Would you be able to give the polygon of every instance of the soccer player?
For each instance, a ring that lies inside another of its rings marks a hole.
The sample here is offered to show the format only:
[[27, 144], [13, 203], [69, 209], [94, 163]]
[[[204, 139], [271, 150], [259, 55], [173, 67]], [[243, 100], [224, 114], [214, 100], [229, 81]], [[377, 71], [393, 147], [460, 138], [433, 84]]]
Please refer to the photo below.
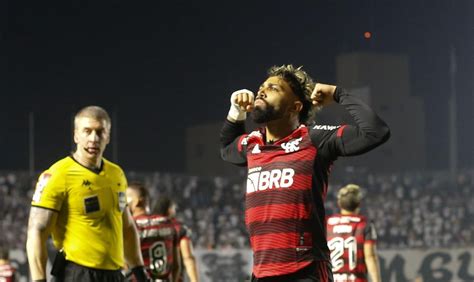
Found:
[[29, 219], [27, 241], [27, 251], [32, 281], [46, 281], [46, 242], [51, 232], [55, 246], [59, 251], [53, 264], [52, 274], [57, 281], [124, 281], [121, 270], [125, 259], [141, 282], [147, 279], [140, 250], [138, 233], [130, 213], [126, 206], [125, 191], [128, 183], [123, 171], [119, 166], [103, 158], [103, 153], [110, 139], [111, 121], [106, 111], [99, 106], [89, 106], [80, 110], [76, 115], [74, 121], [74, 138], [77, 148], [72, 154], [58, 161], [40, 175], [33, 197]]
[[[389, 128], [366, 104], [340, 87], [314, 82], [302, 68], [296, 68], [291, 65], [270, 68], [267, 79], [260, 85], [254, 102], [254, 94], [248, 90], [238, 90], [231, 95], [231, 106], [226, 120], [221, 130], [221, 155], [224, 160], [237, 165], [248, 167], [248, 174], [246, 192], [246, 223], [253, 252], [253, 281], [332, 281], [329, 252], [326, 240], [326, 232], [324, 202], [328, 185], [328, 176], [333, 162], [340, 156], [350, 156], [364, 153], [384, 143], [389, 137]], [[331, 126], [327, 125], [306, 125], [312, 109], [326, 106], [334, 101], [345, 107], [354, 118], [356, 125]], [[250, 112], [255, 123], [263, 124], [261, 128], [249, 134], [245, 133], [246, 112]]]
[[0, 282], [12, 282], [17, 281], [16, 278], [16, 270], [12, 265], [9, 260], [9, 250], [3, 246], [0, 245]]
[[370, 276], [372, 282], [380, 282], [381, 280], [379, 263], [376, 248], [376, 241], [377, 237], [374, 225], [367, 221], [366, 217], [359, 214], [362, 196], [359, 185], [349, 184], [339, 190], [337, 197], [337, 202], [340, 209], [340, 214], [335, 214], [328, 217], [327, 222], [327, 234], [328, 246], [331, 252], [332, 268], [335, 282], [368, 282], [367, 271]]
[[147, 270], [151, 278], [157, 281], [164, 282], [178, 281], [178, 274], [180, 266], [180, 261], [178, 239], [178, 235], [174, 225], [167, 213], [171, 202], [169, 198], [165, 196], [161, 196], [156, 203], [155, 213], [151, 214], [148, 212], [149, 208], [149, 194], [145, 187], [139, 183], [131, 183], [127, 189], [127, 201], [139, 231], [141, 243], [141, 250]]

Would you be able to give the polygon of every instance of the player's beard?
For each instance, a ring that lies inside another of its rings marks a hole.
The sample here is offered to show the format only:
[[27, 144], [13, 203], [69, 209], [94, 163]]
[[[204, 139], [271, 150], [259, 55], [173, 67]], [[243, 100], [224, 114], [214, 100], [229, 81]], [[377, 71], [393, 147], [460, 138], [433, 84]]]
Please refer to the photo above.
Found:
[[275, 120], [279, 119], [283, 117], [283, 113], [276, 110], [273, 106], [266, 103], [266, 107], [264, 108], [259, 107], [255, 107], [251, 114], [252, 120], [256, 123], [262, 124]]

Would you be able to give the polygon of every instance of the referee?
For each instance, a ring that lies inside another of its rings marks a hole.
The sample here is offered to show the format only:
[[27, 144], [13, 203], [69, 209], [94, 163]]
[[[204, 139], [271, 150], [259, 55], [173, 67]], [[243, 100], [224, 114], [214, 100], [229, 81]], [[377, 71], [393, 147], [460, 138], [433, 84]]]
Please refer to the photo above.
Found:
[[49, 169], [43, 172], [38, 181], [32, 201], [28, 226], [27, 251], [32, 281], [46, 281], [46, 241], [51, 233], [53, 238], [55, 247], [59, 250], [56, 256], [51, 273], [55, 281], [124, 281], [121, 269], [126, 261], [139, 281], [146, 281], [147, 277], [144, 268], [137, 231], [129, 211], [126, 207], [125, 191], [127, 183], [124, 173], [119, 166], [103, 158], [103, 153], [110, 139], [111, 120], [106, 111], [99, 106], [88, 106], [77, 112], [74, 122], [74, 140], [77, 146], [76, 151], [52, 165]]

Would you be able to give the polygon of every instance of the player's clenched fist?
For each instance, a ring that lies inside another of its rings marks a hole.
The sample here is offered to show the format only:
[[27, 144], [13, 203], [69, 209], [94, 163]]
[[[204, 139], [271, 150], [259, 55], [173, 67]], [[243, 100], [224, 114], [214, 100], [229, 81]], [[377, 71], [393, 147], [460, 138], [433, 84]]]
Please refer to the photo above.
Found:
[[251, 91], [246, 89], [242, 89], [237, 91], [233, 92], [230, 99], [231, 105], [228, 115], [228, 119], [231, 121], [242, 121], [246, 119], [246, 113], [252, 111], [254, 107], [254, 93]]
[[318, 107], [325, 106], [333, 102], [334, 102], [334, 94], [337, 86], [319, 83], [316, 83], [315, 87], [311, 95], [311, 99], [314, 106]]

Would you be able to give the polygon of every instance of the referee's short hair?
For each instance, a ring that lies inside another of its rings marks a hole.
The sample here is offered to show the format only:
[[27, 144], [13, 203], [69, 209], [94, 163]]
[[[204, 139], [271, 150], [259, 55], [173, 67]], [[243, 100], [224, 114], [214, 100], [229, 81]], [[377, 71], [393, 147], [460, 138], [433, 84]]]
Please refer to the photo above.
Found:
[[337, 196], [338, 205], [343, 209], [352, 212], [356, 210], [356, 209], [360, 207], [361, 200], [362, 198], [360, 186], [353, 184], [348, 184], [340, 189], [337, 195]]
[[111, 126], [111, 120], [109, 115], [106, 110], [99, 106], [91, 105], [93, 106], [88, 106], [83, 108], [76, 113], [74, 120], [74, 125], [76, 129], [77, 127], [77, 123], [79, 118], [88, 117], [86, 118], [91, 118], [98, 121], [105, 121], [106, 123], [107, 129], [110, 130]]
[[169, 197], [165, 195], [161, 195], [156, 202], [153, 212], [154, 213], [159, 215], [168, 216], [169, 216], [169, 211], [170, 207], [174, 204], [174, 201], [169, 198]]

